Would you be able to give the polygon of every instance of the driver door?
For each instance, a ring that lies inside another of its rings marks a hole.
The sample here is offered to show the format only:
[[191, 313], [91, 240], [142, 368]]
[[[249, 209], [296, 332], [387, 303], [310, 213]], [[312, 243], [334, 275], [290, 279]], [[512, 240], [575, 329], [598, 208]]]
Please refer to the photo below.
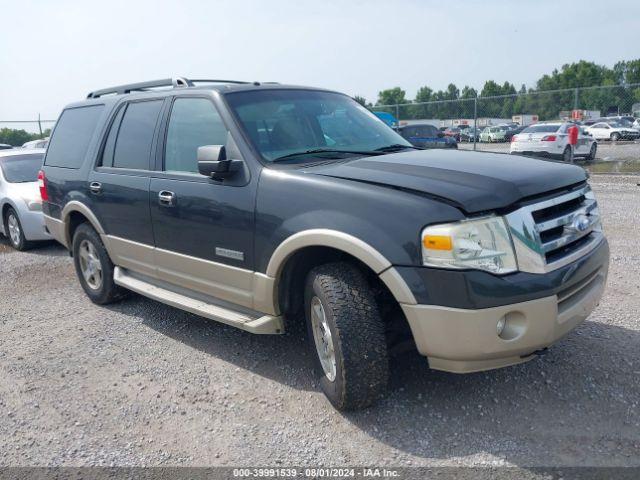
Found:
[[151, 217], [156, 248], [155, 252], [159, 278], [170, 283], [248, 308], [252, 305], [254, 210], [257, 182], [254, 175], [245, 185], [229, 184], [215, 181], [198, 173], [197, 148], [206, 145], [226, 145], [228, 131], [211, 98], [181, 96], [174, 99], [165, 127], [165, 137], [159, 171], [153, 173], [150, 186]]

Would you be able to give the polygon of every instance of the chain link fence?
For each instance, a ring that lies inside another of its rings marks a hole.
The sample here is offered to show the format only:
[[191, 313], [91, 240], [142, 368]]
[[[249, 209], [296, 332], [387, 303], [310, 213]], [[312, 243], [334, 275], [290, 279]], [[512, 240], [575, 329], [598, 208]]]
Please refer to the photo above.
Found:
[[510, 139], [525, 127], [542, 122], [580, 122], [585, 133], [590, 133], [598, 142], [596, 157], [586, 164], [591, 171], [603, 171], [640, 173], [640, 141], [635, 134], [616, 134], [611, 128], [605, 133], [592, 130], [599, 119], [608, 124], [634, 131], [640, 136], [640, 83], [634, 84], [527, 92], [508, 95], [462, 98], [424, 102], [416, 102], [393, 105], [381, 105], [370, 107], [373, 112], [384, 112], [391, 115], [395, 121], [394, 128], [406, 129], [411, 126], [432, 125], [441, 131], [438, 135], [453, 137], [457, 140], [459, 149], [505, 153], [511, 151]]
[[46, 120], [38, 119], [36, 120], [0, 120], [0, 144], [18, 147], [27, 142], [40, 139], [45, 138], [49, 135], [57, 120]]

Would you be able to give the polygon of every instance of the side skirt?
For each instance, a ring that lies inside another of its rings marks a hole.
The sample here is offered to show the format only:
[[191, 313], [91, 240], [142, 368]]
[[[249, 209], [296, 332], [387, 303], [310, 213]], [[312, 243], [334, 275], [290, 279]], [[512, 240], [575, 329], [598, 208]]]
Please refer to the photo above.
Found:
[[280, 334], [284, 333], [283, 317], [278, 316], [265, 315], [210, 298], [197, 298], [173, 288], [169, 285], [149, 279], [137, 274], [133, 274], [127, 270], [120, 267], [115, 267], [114, 276], [114, 282], [118, 285], [152, 299], [206, 318], [213, 320], [256, 334]]

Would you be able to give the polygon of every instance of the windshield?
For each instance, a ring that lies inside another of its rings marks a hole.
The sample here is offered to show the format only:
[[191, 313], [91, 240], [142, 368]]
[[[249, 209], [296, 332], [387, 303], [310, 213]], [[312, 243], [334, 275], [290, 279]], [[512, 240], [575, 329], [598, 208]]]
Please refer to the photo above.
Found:
[[[317, 150], [349, 151], [363, 155], [385, 147], [394, 146], [412, 148], [410, 143], [365, 108], [347, 96], [335, 93], [307, 90], [281, 90], [257, 90], [230, 93], [225, 96], [229, 105], [239, 120], [244, 130], [264, 159], [270, 162], [289, 155], [292, 159], [298, 154], [313, 151], [310, 156], [322, 156]], [[302, 155], [299, 160], [303, 160], [309, 155]]]
[[41, 169], [43, 161], [43, 154], [30, 154], [28, 155], [20, 155], [4, 157], [0, 157], [0, 164], [5, 180], [10, 183], [15, 183], [36, 182], [39, 170]]
[[526, 128], [521, 133], [553, 133], [557, 132], [561, 125], [555, 124], [539, 124], [537, 125], [533, 125]]

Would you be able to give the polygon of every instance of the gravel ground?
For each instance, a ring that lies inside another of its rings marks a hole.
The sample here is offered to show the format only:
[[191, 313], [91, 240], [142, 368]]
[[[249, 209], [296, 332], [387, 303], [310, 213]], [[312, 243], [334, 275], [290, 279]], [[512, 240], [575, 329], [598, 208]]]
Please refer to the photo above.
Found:
[[435, 466], [446, 465], [585, 466], [640, 466], [640, 288], [640, 228], [640, 177], [600, 176], [593, 178], [612, 249], [611, 268], [606, 297], [589, 319], [545, 356], [526, 364], [496, 371], [459, 376], [429, 370], [425, 359], [411, 352], [393, 359], [390, 395], [377, 406], [361, 413], [341, 414], [332, 409], [321, 393], [311, 372], [311, 354], [299, 336], [253, 336], [137, 296], [108, 308], [92, 305], [79, 287], [70, 258], [60, 246], [46, 245], [27, 253], [12, 252], [0, 239], [0, 465], [88, 466], [93, 465], [141, 466], [160, 465], [322, 465]]

